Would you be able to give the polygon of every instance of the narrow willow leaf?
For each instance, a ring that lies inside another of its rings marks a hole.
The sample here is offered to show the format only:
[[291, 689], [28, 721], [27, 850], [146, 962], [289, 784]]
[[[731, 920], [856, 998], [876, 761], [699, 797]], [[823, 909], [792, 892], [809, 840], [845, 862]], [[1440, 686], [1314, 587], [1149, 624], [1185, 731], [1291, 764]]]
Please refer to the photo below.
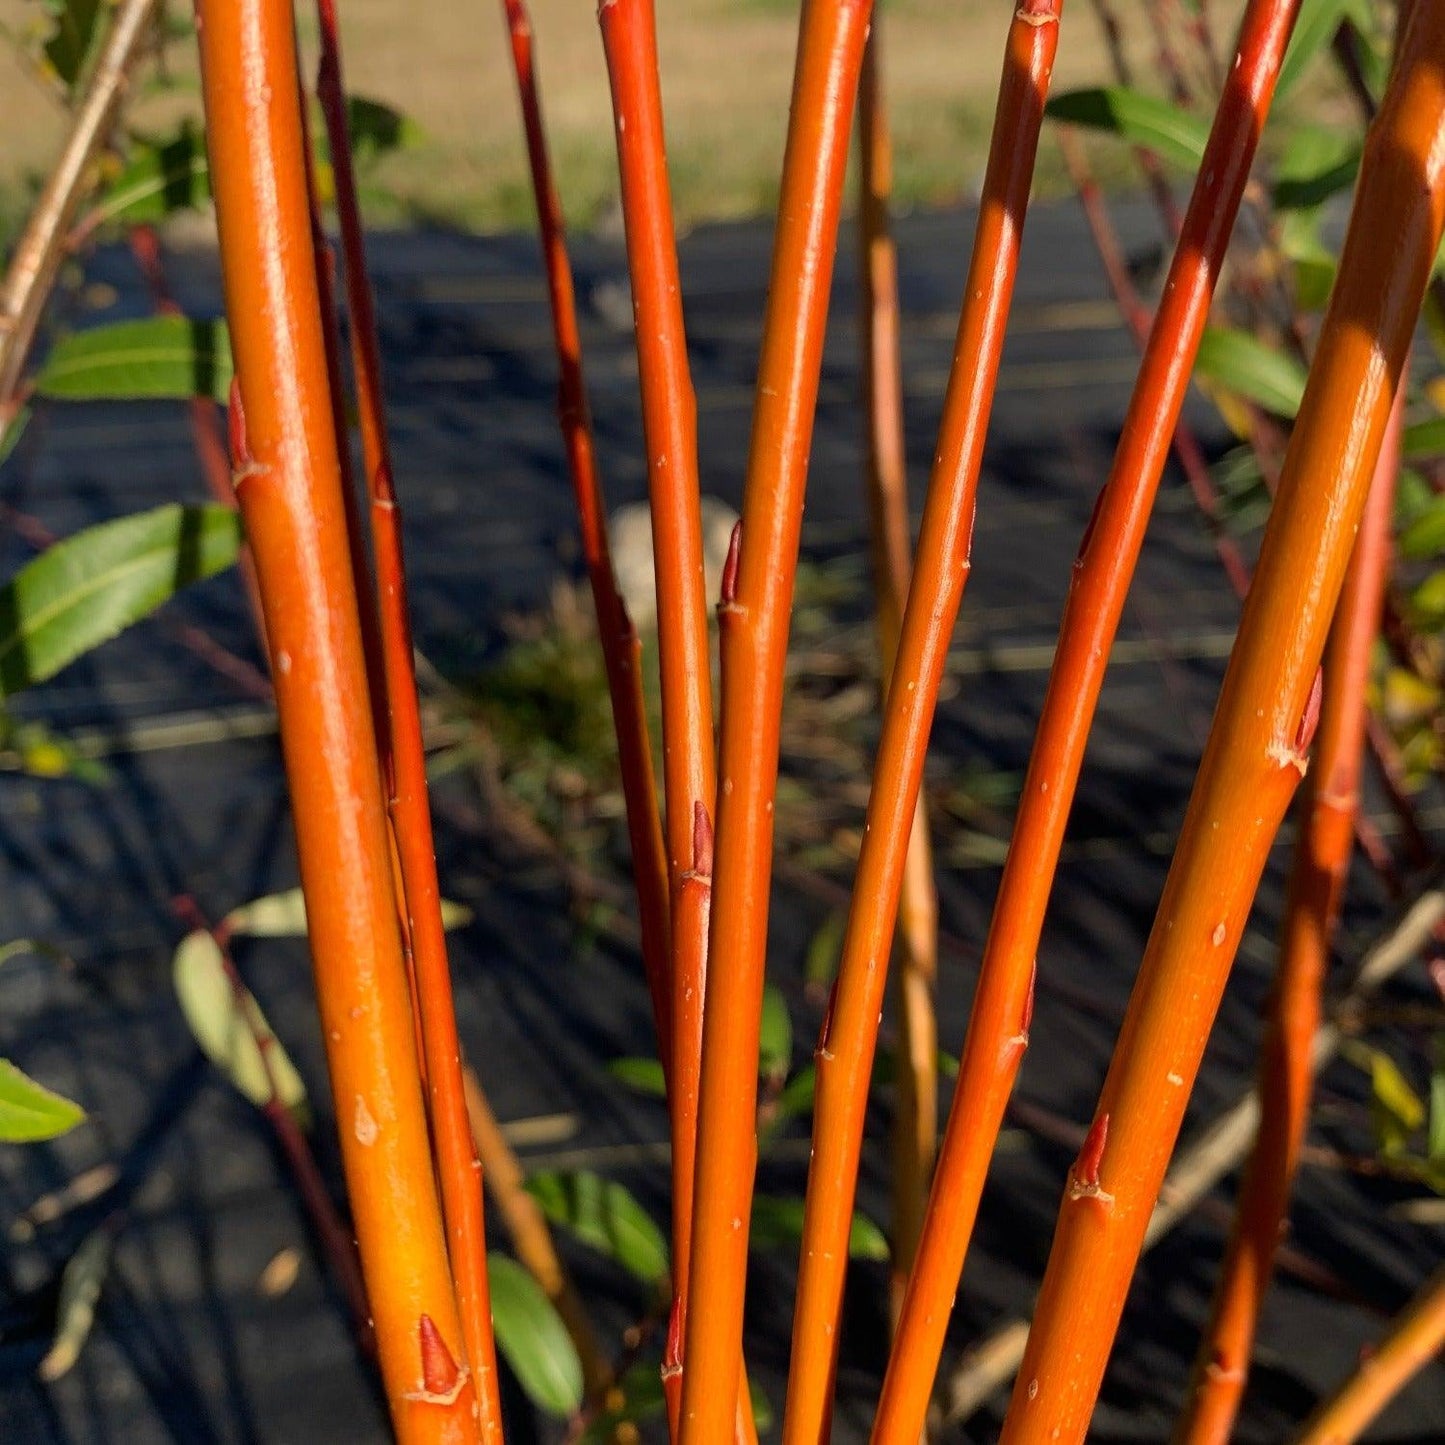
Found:
[[57, 400], [181, 399], [206, 395], [223, 404], [227, 401], [233, 373], [232, 359], [226, 325], [219, 320], [205, 321], [179, 316], [156, 316], [150, 318], [112, 323], [73, 333], [53, 346], [35, 382], [37, 394]]
[[1404, 457], [1408, 460], [1445, 456], [1445, 416], [1437, 416], [1405, 428], [1402, 441]]
[[11, 455], [27, 428], [31, 413], [28, 406], [21, 408], [10, 420], [0, 437], [0, 465]]
[[1329, 44], [1340, 24], [1348, 17], [1368, 25], [1369, 20], [1367, 0], [1303, 0], [1276, 82], [1275, 103], [1283, 99], [1298, 82], [1319, 52]]
[[203, 207], [211, 198], [209, 169], [203, 134], [187, 120], [175, 135], [165, 140], [145, 142], [135, 148], [131, 160], [101, 196], [89, 219], [97, 223], [118, 222], [128, 225], [158, 222], [179, 211]]
[[[184, 937], [173, 958], [173, 982], [184, 1016], [203, 1051], [239, 1092], [261, 1108], [273, 1100], [271, 1079], [275, 1079], [276, 1093], [287, 1110], [302, 1111], [307, 1099], [304, 1083], [270, 1027], [254, 997], [243, 986], [239, 991], [226, 973], [222, 952], [213, 935], [205, 930], [196, 930]], [[262, 1055], [261, 1042], [266, 1044], [266, 1057]]]
[[52, 1344], [37, 1368], [38, 1377], [45, 1383], [53, 1383], [67, 1373], [77, 1361], [92, 1328], [99, 1299], [109, 1270], [112, 1253], [111, 1230], [103, 1225], [86, 1236], [67, 1263], [62, 1274], [57, 1305], [56, 1329]]
[[421, 138], [421, 131], [414, 120], [382, 101], [354, 94], [347, 97], [348, 124], [353, 154], [358, 163], [368, 163], [390, 153], [416, 144]]
[[[786, 1246], [801, 1242], [805, 1208], [803, 1199], [759, 1195], [754, 1198], [751, 1219], [750, 1242], [759, 1247]], [[886, 1260], [891, 1256], [887, 1240], [878, 1226], [861, 1214], [854, 1213], [850, 1230], [849, 1253], [852, 1258], [873, 1261]]]
[[760, 1024], [759, 1055], [759, 1074], [768, 1079], [781, 1079], [786, 1077], [791, 1065], [793, 1040], [793, 1030], [787, 1002], [780, 990], [774, 984], [767, 984], [764, 991]]
[[1377, 1145], [1381, 1153], [1392, 1156], [1403, 1153], [1413, 1133], [1426, 1123], [1426, 1108], [1390, 1056], [1382, 1050], [1349, 1040], [1342, 1050], [1350, 1061], [1370, 1075], [1371, 1085], [1371, 1111]]
[[[294, 938], [307, 936], [308, 927], [303, 890], [298, 887], [253, 900], [234, 909], [225, 916], [221, 925], [229, 934], [263, 938]], [[466, 925], [472, 918], [472, 911], [464, 905], [443, 899], [441, 906], [443, 926], [449, 931]]]
[[1401, 553], [1412, 560], [1429, 559], [1445, 550], [1445, 497], [1436, 498], [1434, 505], [1413, 521], [1400, 537], [1398, 545]]
[[626, 1086], [638, 1092], [659, 1097], [666, 1097], [665, 1075], [659, 1060], [639, 1056], [614, 1059], [607, 1064], [607, 1072]]
[[219, 573], [236, 560], [242, 538], [239, 514], [219, 506], [182, 506], [172, 504], [86, 529], [54, 545], [25, 566], [0, 591], [0, 699], [53, 676], [65, 666], [148, 615], [186, 585]]
[[510, 1257], [493, 1253], [487, 1259], [494, 1331], [497, 1344], [529, 1399], [541, 1409], [557, 1417], [568, 1417], [580, 1407], [583, 1397], [583, 1373], [576, 1349], [552, 1303], [530, 1274]]
[[1352, 186], [1358, 173], [1363, 147], [1360, 137], [1333, 128], [1311, 126], [1301, 128], [1292, 135], [1276, 168], [1274, 199], [1276, 207], [1286, 210], [1317, 207], [1334, 195]]
[[1445, 1170], [1445, 1044], [1437, 1038], [1436, 1055], [1436, 1066], [1431, 1075], [1426, 1149], [1428, 1162], [1433, 1170]]
[[85, 1118], [84, 1111], [73, 1102], [37, 1083], [8, 1060], [0, 1058], [0, 1141], [8, 1143], [36, 1142], [54, 1138], [69, 1131]]
[[658, 1226], [624, 1186], [586, 1170], [569, 1171], [542, 1171], [529, 1176], [525, 1186], [551, 1223], [564, 1228], [646, 1284], [655, 1286], [666, 1279], [669, 1271], [668, 1246]]
[[809, 990], [825, 996], [837, 972], [847, 919], [847, 911], [839, 909], [829, 913], [810, 940], [805, 957], [804, 976]]
[[1071, 91], [1049, 100], [1045, 113], [1056, 120], [1112, 133], [1146, 148], [1185, 170], [1196, 171], [1202, 159], [1208, 137], [1208, 127], [1201, 119], [1169, 103], [1120, 85]]
[[43, 49], [47, 65], [70, 93], [74, 91], [98, 37], [101, 9], [100, 0], [53, 0], [46, 6], [54, 19]]
[[1303, 395], [1305, 372], [1296, 362], [1269, 348], [1252, 335], [1234, 330], [1210, 327], [1205, 330], [1197, 353], [1195, 376], [1227, 391], [1244, 397], [1283, 417], [1294, 418]]

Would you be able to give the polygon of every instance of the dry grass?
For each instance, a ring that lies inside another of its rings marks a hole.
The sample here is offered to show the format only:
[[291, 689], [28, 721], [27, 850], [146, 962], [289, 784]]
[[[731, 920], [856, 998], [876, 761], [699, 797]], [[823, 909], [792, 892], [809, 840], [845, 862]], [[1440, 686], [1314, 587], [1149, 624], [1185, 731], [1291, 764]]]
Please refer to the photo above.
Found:
[[[423, 6], [396, 0], [346, 0], [340, 5], [350, 85], [357, 91], [389, 102], [414, 118], [426, 137], [418, 147], [386, 160], [370, 178], [369, 201], [378, 222], [423, 218], [489, 229], [529, 222], [531, 210], [500, 7], [495, 0], [435, 0]], [[764, 213], [773, 204], [786, 120], [797, 16], [794, 0], [671, 0], [659, 8], [659, 28], [676, 202], [684, 221]], [[886, 58], [897, 138], [899, 196], [904, 203], [942, 202], [968, 195], [978, 179], [1011, 4], [1006, 0], [891, 0], [886, 9]], [[585, 0], [532, 0], [545, 98], [565, 204], [574, 222], [593, 223], [613, 205], [615, 170], [605, 69], [593, 7]], [[63, 116], [44, 85], [7, 47], [0, 51], [0, 191], [13, 196], [46, 166], [58, 143]], [[1097, 26], [1082, 2], [1073, 9], [1054, 89], [1101, 79], [1108, 69]], [[134, 119], [153, 127], [199, 106], [190, 44], [174, 44], [171, 90], [139, 96]], [[43, 15], [36, 0], [0, 0], [0, 23], [14, 36]], [[1129, 5], [1140, 60], [1147, 63], [1150, 41], [1140, 11]], [[301, 0], [303, 40], [315, 25]], [[173, 19], [189, 16], [189, 5], [172, 0]]]

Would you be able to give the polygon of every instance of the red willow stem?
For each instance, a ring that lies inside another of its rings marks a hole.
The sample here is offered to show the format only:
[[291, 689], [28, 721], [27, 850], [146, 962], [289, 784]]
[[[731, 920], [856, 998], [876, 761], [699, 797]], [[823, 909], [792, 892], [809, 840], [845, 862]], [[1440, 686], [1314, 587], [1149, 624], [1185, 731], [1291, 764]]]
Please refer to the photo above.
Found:
[[503, 0], [520, 103], [547, 281], [555, 346], [559, 363], [558, 414], [577, 507], [583, 551], [596, 612], [617, 742], [641, 927], [643, 962], [649, 988], [660, 1056], [668, 1066], [671, 1004], [668, 956], [671, 932], [666, 852], [658, 807], [653, 757], [641, 680], [640, 644], [618, 588], [608, 542], [606, 515], [586, 395], [573, 277], [567, 251], [564, 224], [549, 157], [534, 60], [532, 27], [522, 0]]
[[1386, 1338], [1362, 1362], [1355, 1374], [1314, 1413], [1296, 1438], [1296, 1445], [1349, 1445], [1363, 1433], [1413, 1376], [1436, 1358], [1445, 1346], [1445, 1269], [1441, 1269], [1428, 1280]]
[[1320, 702], [1319, 663], [1445, 220], [1445, 5], [1417, 10], [1378, 119], [1367, 138], [1356, 198], [1337, 278], [1211, 730], [1156, 918], [1084, 1151], [1071, 1171], [1028, 1343], [1001, 1438], [1005, 1445], [1083, 1441], [1147, 1228], [1261, 874], [1288, 802], [1303, 772]]
[[[405, 575], [401, 513], [394, 489], [382, 383], [379, 336], [366, 262], [361, 216], [353, 168], [335, 0], [317, 0], [320, 47], [317, 89], [326, 128], [334, 178], [364, 458], [370, 488], [384, 691], [389, 722], [392, 791], [388, 801], [393, 839], [400, 866], [400, 900], [414, 968], [415, 1007], [419, 1014], [431, 1127], [452, 1269], [468, 1358], [484, 1387], [495, 1391], [496, 1366], [487, 1271], [481, 1172], [470, 1128], [437, 871]], [[499, 1406], [484, 1427], [483, 1437], [501, 1438]]]
[[988, 936], [921, 1244], [885, 1380], [874, 1439], [900, 1445], [918, 1440], [997, 1133], [1024, 1053], [1042, 924], [1097, 700], [1213, 293], [1299, 0], [1252, 0], [1242, 22], [1237, 57], [1224, 90], [1129, 408], [1114, 464], [1079, 550], [1049, 683]]
[[[888, 222], [892, 183], [892, 148], [881, 74], [881, 16], [875, 18], [864, 54], [858, 101], [861, 279], [864, 397], [867, 428], [867, 486], [874, 567], [883, 706], [897, 653], [912, 564], [904, 429], [896, 249]], [[892, 1134], [891, 1306], [895, 1319], [917, 1246], [936, 1147], [937, 1123], [937, 1026], [934, 999], [937, 970], [937, 901], [925, 800], [919, 790], [901, 880], [897, 931], [897, 1082]]]
[[690, 1290], [695, 1303], [686, 1320], [682, 1439], [688, 1445], [725, 1445], [733, 1433], [734, 1397], [742, 1366], [742, 1335], [751, 1196], [756, 1163], [757, 1072], [784, 671], [807, 470], [857, 80], [870, 14], [869, 0], [804, 0], [741, 522], [725, 574], [720, 618], [723, 694], [715, 861], [700, 1096]]
[[1269, 1283], [1308, 1122], [1312, 1092], [1314, 1039], [1320, 1025], [1324, 982], [1348, 872], [1368, 703], [1366, 695], [1391, 554], [1391, 531], [1406, 389], [1402, 382], [1340, 598], [1325, 658], [1320, 724], [1288, 892], [1278, 966], [1260, 1059], [1261, 1126], [1240, 1190], [1234, 1224], [1209, 1322], [1202, 1339], [1185, 1411], [1175, 1431], [1176, 1445], [1227, 1445], [1246, 1384], [1260, 1309]]
[[197, 12], [202, 82], [229, 323], [237, 367], [230, 417], [237, 492], [256, 562], [274, 660], [276, 693], [322, 1022], [351, 1203], [387, 1397], [397, 1434], [405, 1444], [478, 1441], [478, 1382], [468, 1370], [434, 1179], [397, 919], [382, 781], [371, 720], [353, 569], [348, 549], [309, 209], [292, 9], [287, 0], [199, 0]]
[[827, 1440], [852, 1212], [865, 1114], [899, 894], [930, 731], [953, 628], [968, 578], [979, 470], [1011, 301], [1042, 119], [1059, 33], [1061, 0], [1036, 0], [1016, 11], [1007, 34], [995, 125], [934, 463], [884, 716], [859, 862], [832, 1000], [817, 1051], [817, 1089], [784, 1436], [785, 1445]]
[[654, 543], [662, 704], [668, 864], [674, 899], [682, 873], [690, 867], [696, 805], [712, 810], [716, 791], [708, 616], [703, 562], [694, 393], [688, 363], [666, 156], [652, 0], [602, 0], [598, 13], [610, 81], [619, 164], [622, 208], [631, 282]]

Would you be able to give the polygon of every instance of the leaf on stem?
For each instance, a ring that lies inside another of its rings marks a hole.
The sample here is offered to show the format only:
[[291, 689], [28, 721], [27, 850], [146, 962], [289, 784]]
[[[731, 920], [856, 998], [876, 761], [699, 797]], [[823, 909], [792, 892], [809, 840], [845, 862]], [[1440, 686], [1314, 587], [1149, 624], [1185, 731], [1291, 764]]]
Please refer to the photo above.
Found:
[[568, 1417], [580, 1407], [583, 1397], [583, 1372], [577, 1352], [557, 1311], [530, 1273], [507, 1255], [488, 1254], [487, 1265], [496, 1343], [529, 1399], [541, 1409], [557, 1417]]
[[304, 1083], [270, 1027], [253, 995], [242, 985], [238, 987], [226, 971], [222, 950], [211, 932], [197, 929], [183, 939], [173, 958], [173, 983], [184, 1015], [201, 1049], [240, 1093], [262, 1108], [273, 1100], [272, 1078], [281, 1103], [293, 1113], [304, 1109], [307, 1097]]
[[608, 1073], [627, 1087], [637, 1092], [661, 1098], [666, 1097], [666, 1084], [664, 1071], [659, 1060], [641, 1056], [630, 1056], [612, 1060], [606, 1065]]
[[[305, 937], [308, 930], [303, 890], [298, 887], [250, 901], [230, 911], [222, 921], [221, 928], [229, 934], [261, 938], [288, 938]], [[443, 925], [449, 931], [466, 925], [472, 918], [471, 910], [463, 905], [443, 899], [441, 905]]]
[[1121, 85], [1069, 91], [1050, 100], [1044, 113], [1055, 120], [1111, 133], [1154, 152], [1160, 157], [1190, 172], [1198, 169], [1208, 138], [1208, 126], [1199, 118], [1170, 103]]
[[36, 1368], [39, 1379], [47, 1384], [57, 1381], [71, 1369], [78, 1359], [93, 1325], [97, 1305], [109, 1270], [112, 1253], [111, 1230], [103, 1225], [85, 1237], [66, 1265], [62, 1274], [57, 1305], [56, 1328], [51, 1346]]
[[767, 984], [763, 995], [759, 1042], [759, 1073], [763, 1078], [775, 1080], [785, 1079], [791, 1066], [793, 1038], [791, 1019], [786, 999], [776, 985]]
[[165, 315], [107, 324], [68, 335], [52, 348], [35, 383], [37, 394], [56, 400], [73, 401], [137, 399], [185, 399], [205, 395], [224, 405], [228, 398], [233, 371], [227, 328], [223, 321]]
[[1317, 54], [1330, 43], [1340, 24], [1349, 18], [1362, 27], [1370, 24], [1368, 0], [1303, 0], [1279, 73], [1275, 90], [1276, 103], [1284, 98], [1299, 81]]
[[1248, 399], [1283, 417], [1294, 418], [1304, 392], [1305, 373], [1298, 363], [1265, 345], [1252, 335], [1231, 329], [1210, 327], [1205, 330], [1197, 354], [1194, 374], [1197, 381], [1205, 381], [1225, 391]]
[[86, 220], [93, 225], [118, 222], [127, 225], [158, 222], [182, 210], [197, 209], [210, 202], [212, 192], [204, 136], [188, 118], [174, 135], [161, 139], [143, 141], [133, 147], [131, 159], [114, 181], [109, 185]]
[[615, 1262], [647, 1285], [663, 1283], [669, 1272], [668, 1246], [658, 1227], [625, 1186], [586, 1170], [568, 1171], [542, 1171], [528, 1176], [525, 1186], [551, 1223], [563, 1227], [596, 1251]]
[[235, 562], [242, 539], [239, 516], [225, 507], [168, 505], [86, 529], [50, 547], [0, 588], [0, 697], [8, 697], [59, 672], [63, 667], [145, 617], [189, 583], [213, 576]]
[[[773, 1247], [795, 1245], [801, 1241], [806, 1203], [801, 1199], [758, 1195], [754, 1199], [751, 1216], [750, 1245], [758, 1247]], [[854, 1260], [885, 1261], [890, 1258], [890, 1249], [886, 1238], [878, 1226], [861, 1213], [854, 1212], [849, 1239], [849, 1254]]]
[[73, 1102], [37, 1083], [8, 1060], [0, 1058], [0, 1141], [8, 1143], [37, 1142], [51, 1139], [67, 1132], [85, 1118], [84, 1111]]

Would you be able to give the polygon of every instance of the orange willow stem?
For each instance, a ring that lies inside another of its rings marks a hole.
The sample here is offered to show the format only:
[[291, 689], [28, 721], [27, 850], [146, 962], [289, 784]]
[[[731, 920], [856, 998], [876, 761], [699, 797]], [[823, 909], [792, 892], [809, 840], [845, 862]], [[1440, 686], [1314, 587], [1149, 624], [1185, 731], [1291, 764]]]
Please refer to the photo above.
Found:
[[500, 1438], [501, 1427], [487, 1270], [481, 1172], [469, 1125], [435, 854], [407, 596], [400, 510], [394, 490], [382, 385], [379, 337], [368, 274], [352, 156], [334, 0], [317, 0], [320, 52], [317, 86], [332, 160], [365, 466], [370, 488], [384, 689], [389, 720], [392, 795], [389, 804], [404, 907], [404, 937], [412, 951], [431, 1126], [450, 1257], [467, 1354], [482, 1393], [494, 1396], [484, 1414], [484, 1438]]
[[655, 555], [668, 865], [674, 895], [691, 862], [695, 807], [714, 808], [716, 792], [710, 657], [700, 514], [695, 401], [688, 362], [666, 158], [653, 0], [602, 0], [598, 14], [609, 74], [619, 162], [622, 206], [632, 292]]
[[869, 0], [804, 0], [741, 522], [725, 574], [720, 618], [723, 692], [714, 885], [701, 1079], [690, 1288], [694, 1305], [686, 1319], [682, 1438], [686, 1445], [723, 1445], [732, 1435], [734, 1395], [742, 1364], [742, 1330], [751, 1196], [756, 1163], [757, 1071], [784, 670], [807, 469], [857, 79], [870, 13]]
[[201, 0], [197, 7], [203, 91], [228, 314], [238, 371], [231, 420], [238, 495], [256, 562], [273, 656], [283, 751], [291, 792], [320, 1008], [352, 1207], [388, 1401], [398, 1437], [406, 1443], [478, 1440], [478, 1395], [467, 1367], [435, 1184], [396, 915], [382, 786], [369, 711], [355, 587], [348, 550], [309, 217], [291, 7], [285, 0]]
[[1376, 469], [1364, 518], [1343, 587], [1325, 659], [1320, 726], [1288, 894], [1275, 988], [1261, 1051], [1260, 1077], [1261, 1127], [1242, 1183], [1234, 1226], [1208, 1328], [1203, 1337], [1185, 1413], [1174, 1434], [1179, 1445], [1227, 1445], [1246, 1384], [1259, 1313], [1269, 1281], [1307, 1124], [1312, 1091], [1314, 1039], [1320, 1024], [1323, 986], [1349, 865], [1367, 710], [1366, 692], [1389, 564], [1395, 482], [1399, 467], [1405, 389], [1402, 384]]
[[503, 0], [522, 114], [546, 274], [559, 371], [558, 412], [579, 518], [583, 552], [591, 584], [617, 740], [635, 883], [638, 894], [643, 956], [661, 1057], [668, 1066], [671, 1006], [668, 958], [670, 935], [667, 865], [640, 670], [640, 645], [617, 586], [608, 543], [606, 510], [597, 469], [583, 371], [573, 278], [567, 252], [562, 213], [552, 174], [538, 90], [530, 22], [522, 0]]
[[1445, 1346], [1445, 1269], [1436, 1272], [1404, 1313], [1388, 1337], [1363, 1362], [1357, 1372], [1310, 1419], [1296, 1439], [1298, 1445], [1348, 1445], [1358, 1438], [1417, 1372], [1436, 1358]]
[[1354, 209], [1335, 286], [1211, 730], [1170, 873], [1085, 1149], [1071, 1173], [1028, 1344], [1001, 1439], [1008, 1445], [1083, 1440], [1151, 1213], [1269, 849], [1300, 775], [1318, 714], [1319, 662], [1445, 219], [1445, 6], [1422, 7], [1410, 28], [1379, 117], [1367, 138]]
[[1039, 938], [1094, 710], [1153, 502], [1187, 389], [1189, 373], [1299, 0], [1253, 0], [1243, 19], [1237, 57], [1219, 107], [1124, 426], [1118, 453], [1077, 559], [1055, 660], [989, 933], [919, 1253], [885, 1381], [874, 1439], [912, 1443], [921, 1427], [992, 1152], [1026, 1044]]
[[1017, 11], [1009, 28], [989, 164], [909, 595], [892, 674], [860, 857], [833, 999], [817, 1052], [817, 1092], [784, 1436], [787, 1445], [827, 1439], [840, 1312], [865, 1113], [901, 880], [917, 805], [926, 748], [952, 631], [967, 580], [978, 476], [1011, 299], [1040, 128], [1059, 32], [1060, 0], [1036, 0]]
[[[892, 181], [891, 141], [880, 73], [880, 24], [876, 16], [864, 54], [859, 86], [858, 111], [865, 412], [868, 426], [867, 486], [873, 547], [883, 702], [896, 657], [911, 568], [896, 256], [888, 215]], [[915, 805], [901, 882], [897, 939], [900, 965], [896, 976], [898, 1009], [897, 1088], [893, 1128], [893, 1216], [891, 1302], [895, 1319], [917, 1247], [935, 1151], [937, 1127], [937, 1027], [934, 999], [937, 965], [937, 904], [925, 803], [921, 791]]]

